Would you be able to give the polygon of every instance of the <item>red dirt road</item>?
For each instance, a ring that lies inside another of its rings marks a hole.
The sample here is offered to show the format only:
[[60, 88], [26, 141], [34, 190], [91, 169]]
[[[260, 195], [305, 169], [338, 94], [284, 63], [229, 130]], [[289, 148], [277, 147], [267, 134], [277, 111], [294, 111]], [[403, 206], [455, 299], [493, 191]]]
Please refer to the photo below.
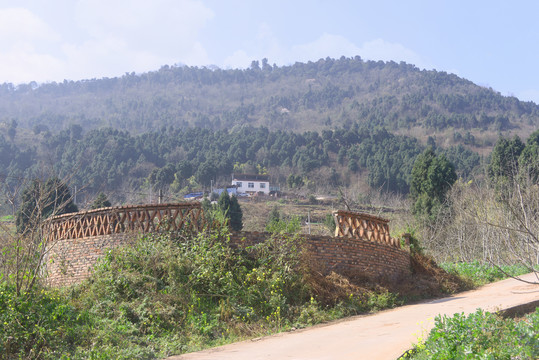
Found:
[[[168, 360], [245, 360], [268, 359], [276, 360], [285, 359], [304, 360], [355, 359], [396, 359], [412, 346], [419, 336], [425, 337], [434, 324], [433, 318], [439, 314], [470, 313], [479, 308], [489, 311], [501, 310], [539, 300], [539, 285], [527, 284], [513, 279], [509, 279], [484, 286], [480, 289], [457, 294], [451, 297], [429, 301], [418, 304], [405, 306], [371, 315], [354, 317], [346, 320], [266, 337], [256, 340], [250, 340], [198, 352], [168, 358]], [[539, 281], [534, 273], [521, 277], [530, 281]]]

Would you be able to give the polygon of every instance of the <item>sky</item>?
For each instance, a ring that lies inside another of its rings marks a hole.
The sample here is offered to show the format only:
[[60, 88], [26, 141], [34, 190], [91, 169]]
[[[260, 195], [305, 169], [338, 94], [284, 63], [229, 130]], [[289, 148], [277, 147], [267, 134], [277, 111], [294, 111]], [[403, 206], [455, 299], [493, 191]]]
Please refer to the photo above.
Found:
[[522, 100], [539, 102], [539, 22], [536, 18], [539, 11], [539, 1], [457, 0], [393, 0], [326, 0], [54, 0], [0, 0], [0, 83], [56, 82], [118, 76], [131, 72], [140, 73], [157, 70], [164, 65], [217, 66], [224, 69], [248, 67], [252, 61], [267, 58], [270, 64], [287, 65], [330, 57], [334, 58], [359, 56], [365, 60], [402, 61], [415, 65], [419, 68], [450, 72], [506, 95], [515, 96]]

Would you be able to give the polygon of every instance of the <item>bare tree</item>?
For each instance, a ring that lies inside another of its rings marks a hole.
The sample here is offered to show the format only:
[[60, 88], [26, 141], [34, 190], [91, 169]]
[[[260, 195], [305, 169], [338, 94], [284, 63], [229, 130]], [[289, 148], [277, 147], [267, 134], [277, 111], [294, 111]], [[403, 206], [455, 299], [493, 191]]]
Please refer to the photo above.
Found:
[[530, 271], [536, 273], [537, 279], [534, 283], [539, 283], [539, 186], [533, 183], [527, 178], [521, 178], [501, 193], [487, 183], [468, 183], [458, 182], [454, 185], [449, 194], [449, 208], [439, 215], [429, 230], [424, 234], [424, 243], [428, 250], [437, 258], [444, 261], [468, 261], [477, 260], [490, 263], [495, 266], [520, 264]]
[[21, 190], [25, 187], [27, 182], [26, 179], [11, 175], [6, 175], [0, 174], [0, 190], [2, 195], [9, 204], [11, 211], [11, 215], [15, 216], [16, 211]]
[[31, 182], [31, 206], [21, 207], [19, 214], [25, 217], [25, 226], [17, 231], [12, 224], [0, 223], [0, 279], [11, 282], [15, 285], [17, 294], [24, 293], [33, 287], [41, 278], [44, 258], [54, 244], [47, 243], [44, 237], [42, 224], [44, 220], [43, 215], [54, 216], [64, 212], [72, 198], [59, 198], [58, 193], [58, 187], [45, 186], [46, 182], [37, 179]]

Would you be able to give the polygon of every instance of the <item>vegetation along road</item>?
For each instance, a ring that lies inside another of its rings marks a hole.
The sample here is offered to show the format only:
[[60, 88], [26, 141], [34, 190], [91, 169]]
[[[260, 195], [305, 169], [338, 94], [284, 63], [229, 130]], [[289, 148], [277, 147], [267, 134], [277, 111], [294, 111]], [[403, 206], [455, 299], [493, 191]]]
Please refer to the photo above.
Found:
[[[284, 359], [396, 359], [412, 346], [420, 338], [425, 338], [434, 324], [435, 315], [450, 315], [462, 312], [466, 314], [473, 312], [478, 308], [488, 311], [494, 311], [539, 301], [539, 286], [512, 279], [508, 279], [487, 285], [477, 290], [460, 293], [450, 297], [429, 301], [385, 311], [369, 316], [359, 316], [346, 320], [302, 330], [237, 343], [194, 353], [171, 357], [167, 360], [201, 360]], [[537, 281], [536, 274], [528, 274], [521, 277], [529, 281]]]

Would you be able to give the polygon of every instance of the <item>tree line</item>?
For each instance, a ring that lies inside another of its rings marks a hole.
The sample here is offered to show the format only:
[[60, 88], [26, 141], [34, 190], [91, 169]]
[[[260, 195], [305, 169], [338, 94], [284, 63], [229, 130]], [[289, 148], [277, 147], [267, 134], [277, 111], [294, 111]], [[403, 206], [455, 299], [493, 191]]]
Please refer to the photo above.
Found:
[[[209, 187], [210, 183], [224, 185], [230, 183], [232, 173], [269, 173], [272, 177], [272, 182], [299, 188], [305, 185], [338, 187], [347, 185], [347, 176], [365, 176], [369, 185], [376, 190], [406, 194], [409, 190], [411, 170], [415, 159], [424, 149], [417, 139], [393, 134], [381, 127], [369, 127], [356, 123], [348, 129], [338, 128], [334, 130], [312, 131], [297, 133], [289, 131], [271, 131], [266, 128], [243, 127], [234, 131], [197, 128], [180, 129], [171, 127], [137, 135], [110, 128], [106, 128], [84, 132], [80, 126], [75, 125], [54, 135], [35, 137], [34, 145], [24, 150], [0, 135], [0, 148], [4, 155], [0, 164], [0, 172], [8, 181], [3, 182], [4, 186], [13, 187], [21, 177], [32, 178], [40, 176], [44, 167], [49, 166], [59, 178], [69, 178], [72, 185], [91, 193], [107, 192], [118, 201], [124, 201], [127, 193], [149, 188], [153, 190], [164, 189], [175, 195]], [[477, 172], [480, 165], [480, 155], [461, 146], [438, 150], [454, 162], [460, 176], [466, 178]], [[313, 184], [313, 177], [318, 181]]]

